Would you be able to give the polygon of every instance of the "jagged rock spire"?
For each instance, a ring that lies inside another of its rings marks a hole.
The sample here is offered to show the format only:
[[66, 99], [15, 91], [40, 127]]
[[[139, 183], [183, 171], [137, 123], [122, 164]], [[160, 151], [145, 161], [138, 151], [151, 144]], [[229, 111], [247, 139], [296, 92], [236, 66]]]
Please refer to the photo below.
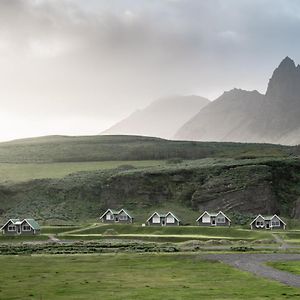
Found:
[[276, 99], [284, 101], [299, 99], [300, 102], [300, 69], [299, 64], [296, 68], [295, 62], [292, 59], [288, 57], [284, 58], [277, 68], [275, 70], [269, 82], [267, 91], [266, 96], [270, 99]]

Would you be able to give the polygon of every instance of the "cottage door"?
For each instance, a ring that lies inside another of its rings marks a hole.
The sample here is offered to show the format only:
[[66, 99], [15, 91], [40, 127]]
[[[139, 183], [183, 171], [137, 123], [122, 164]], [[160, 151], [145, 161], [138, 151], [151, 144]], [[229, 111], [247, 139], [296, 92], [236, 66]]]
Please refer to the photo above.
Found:
[[21, 226], [17, 226], [17, 234], [21, 234]]

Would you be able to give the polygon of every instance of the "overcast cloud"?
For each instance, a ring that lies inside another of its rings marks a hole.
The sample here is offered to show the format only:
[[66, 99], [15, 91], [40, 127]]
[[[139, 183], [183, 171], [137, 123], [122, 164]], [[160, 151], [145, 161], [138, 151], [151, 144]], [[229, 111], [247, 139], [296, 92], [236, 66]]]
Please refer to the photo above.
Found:
[[214, 99], [224, 91], [236, 87], [265, 92], [268, 79], [276, 66], [287, 54], [300, 63], [300, 2], [296, 0], [207, 0], [111, 0], [107, 1], [95, 0], [0, 0], [0, 140], [4, 140], [21, 137], [51, 134], [97, 134], [138, 108], [142, 108], [153, 100], [170, 94], [196, 94]]

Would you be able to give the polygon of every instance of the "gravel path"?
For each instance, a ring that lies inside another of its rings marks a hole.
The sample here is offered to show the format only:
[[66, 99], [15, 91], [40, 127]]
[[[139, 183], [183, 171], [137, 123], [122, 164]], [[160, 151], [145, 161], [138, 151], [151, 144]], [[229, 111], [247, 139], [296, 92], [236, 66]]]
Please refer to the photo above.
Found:
[[264, 265], [264, 263], [274, 261], [291, 261], [300, 260], [300, 254], [209, 254], [204, 256], [204, 258], [212, 260], [216, 260], [220, 261], [237, 268], [241, 270], [247, 271], [259, 276], [278, 281], [287, 285], [295, 287], [300, 287], [300, 276], [291, 273], [278, 270], [268, 266]]

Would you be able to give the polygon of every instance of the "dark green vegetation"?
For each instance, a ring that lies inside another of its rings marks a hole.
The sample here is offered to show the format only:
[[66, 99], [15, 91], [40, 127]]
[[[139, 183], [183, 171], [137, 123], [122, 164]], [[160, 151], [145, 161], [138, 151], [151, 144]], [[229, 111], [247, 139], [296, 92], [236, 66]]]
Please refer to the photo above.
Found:
[[294, 152], [294, 148], [283, 146], [267, 144], [251, 144], [229, 143], [172, 141], [156, 138], [133, 136], [82, 136], [78, 137], [58, 136], [50, 136], [46, 137], [18, 140], [10, 142], [0, 143], [0, 162], [5, 163], [33, 163], [74, 162], [108, 161], [139, 160], [163, 160], [172, 158], [195, 159], [210, 157], [248, 158], [259, 157], [277, 157], [288, 156]]
[[1, 270], [2, 274], [0, 281], [0, 298], [8, 300], [13, 299], [56, 299], [60, 300], [73, 299], [172, 299], [197, 299], [201, 298], [210, 299], [260, 299], [264, 298], [277, 299], [284, 299], [300, 297], [299, 289], [289, 287], [278, 283], [255, 277], [250, 274], [239, 271], [221, 263], [202, 260], [198, 255], [158, 254], [130, 254], [119, 254], [117, 255], [68, 256], [24, 256], [20, 257], [4, 256], [0, 257]]
[[275, 213], [291, 218], [300, 217], [300, 160], [292, 154], [297, 148], [263, 144], [213, 143], [170, 141], [155, 138], [124, 136], [68, 137], [55, 136], [22, 140], [0, 144], [0, 219], [3, 223], [7, 218], [16, 217], [23, 218], [34, 217], [42, 224], [70, 224], [86, 222], [95, 222], [101, 213], [108, 208], [125, 208], [133, 214], [137, 223], [144, 223], [154, 210], [172, 211], [178, 215], [184, 225], [193, 225], [201, 210], [225, 210], [236, 224], [247, 226], [254, 214], [261, 213]]
[[300, 261], [289, 261], [285, 262], [272, 262], [268, 263], [268, 265], [278, 269], [284, 271], [290, 272], [295, 274], [300, 275]]
[[[200, 210], [223, 210], [232, 214], [233, 220], [239, 222], [240, 218], [237, 212], [241, 215], [250, 217], [257, 213], [276, 213], [292, 218], [300, 215], [299, 199], [300, 195], [300, 161], [296, 159], [265, 159], [246, 159], [242, 160], [228, 159], [208, 159], [193, 161], [184, 161], [178, 164], [166, 164], [150, 168], [102, 170], [76, 173], [67, 176], [61, 179], [44, 179], [18, 183], [1, 184], [0, 189], [0, 197], [1, 201], [0, 214], [2, 220], [12, 217], [33, 217], [42, 223], [72, 223], [86, 221], [95, 221], [103, 211], [109, 207], [115, 208], [124, 207], [130, 211], [135, 217], [135, 222], [144, 223], [153, 210], [170, 211], [175, 212], [184, 224], [194, 225]], [[247, 222], [242, 218], [241, 224], [247, 224]]]

